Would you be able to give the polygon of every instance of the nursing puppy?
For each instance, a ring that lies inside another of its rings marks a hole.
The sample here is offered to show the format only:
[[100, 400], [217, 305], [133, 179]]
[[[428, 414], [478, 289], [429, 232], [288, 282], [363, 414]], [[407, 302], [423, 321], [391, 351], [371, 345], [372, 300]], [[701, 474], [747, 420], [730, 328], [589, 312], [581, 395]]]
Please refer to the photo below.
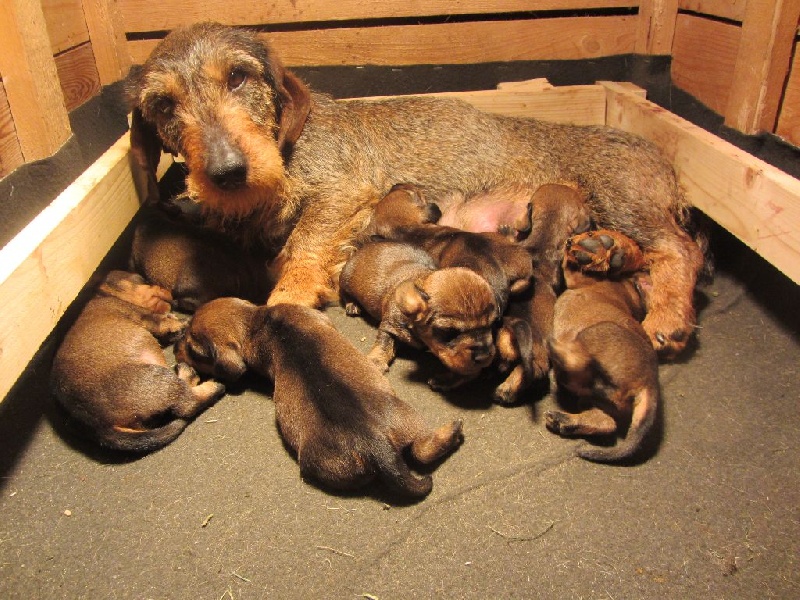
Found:
[[[532, 257], [526, 250], [497, 232], [471, 232], [430, 222], [437, 210], [424, 208], [426, 200], [420, 189], [410, 185], [395, 186], [377, 205], [367, 230], [375, 236], [394, 241], [402, 242], [423, 250], [430, 255], [439, 268], [462, 267], [473, 271], [485, 279], [494, 291], [500, 313], [504, 312], [510, 295], [521, 292], [529, 287], [533, 273]], [[383, 204], [391, 205], [392, 211], [384, 209]]]
[[167, 216], [159, 210], [145, 207], [135, 228], [129, 264], [131, 270], [139, 273], [150, 283], [171, 291], [173, 308], [191, 313], [202, 304], [215, 298], [229, 296], [239, 297], [258, 303], [265, 302], [270, 289], [265, 258], [261, 259], [251, 250], [246, 252], [240, 248], [229, 238], [211, 230]]
[[623, 234], [606, 230], [586, 233], [572, 238], [564, 258], [564, 273], [567, 289], [556, 302], [553, 334], [550, 344], [554, 378], [559, 388], [593, 405], [577, 415], [555, 410], [546, 414], [546, 427], [559, 435], [582, 436], [607, 435], [628, 430], [615, 446], [607, 447], [583, 445], [576, 450], [579, 456], [592, 461], [609, 462], [630, 458], [639, 450], [655, 420], [659, 398], [658, 359], [641, 324], [646, 312], [647, 275], [641, 273], [644, 263], [639, 247]]
[[487, 281], [471, 270], [461, 267], [439, 269], [426, 251], [407, 244], [376, 239], [355, 252], [345, 265], [340, 276], [340, 291], [348, 315], [359, 315], [362, 309], [379, 323], [376, 341], [368, 356], [384, 373], [395, 356], [395, 339], [416, 348], [428, 348], [450, 372], [447, 376], [433, 379], [428, 384], [437, 389], [450, 389], [474, 378], [494, 361], [495, 353], [493, 329], [501, 315], [495, 292]]
[[139, 275], [120, 271], [111, 271], [66, 335], [55, 356], [51, 376], [51, 384], [56, 398], [89, 436], [102, 445], [113, 449], [144, 453], [164, 446], [175, 439], [195, 416], [219, 398], [225, 387], [213, 381], [200, 382], [193, 369], [180, 363], [175, 369], [168, 367], [160, 342], [171, 342], [184, 331], [186, 323], [169, 311], [170, 294], [167, 290], [147, 285]]
[[302, 476], [336, 489], [351, 489], [365, 484], [376, 477], [398, 493], [418, 499], [432, 490], [431, 475], [415, 476], [402, 456], [407, 450], [418, 463], [429, 464], [446, 455], [460, 443], [462, 422], [458, 420], [432, 430], [411, 406], [398, 398], [381, 372], [345, 338], [335, 328], [325, 315], [308, 307], [284, 304], [267, 307], [259, 307], [241, 299], [221, 298], [202, 305], [194, 315], [184, 337], [176, 345], [176, 357], [203, 372], [229, 380], [236, 380], [250, 369], [273, 380], [277, 424], [287, 444], [296, 452]]

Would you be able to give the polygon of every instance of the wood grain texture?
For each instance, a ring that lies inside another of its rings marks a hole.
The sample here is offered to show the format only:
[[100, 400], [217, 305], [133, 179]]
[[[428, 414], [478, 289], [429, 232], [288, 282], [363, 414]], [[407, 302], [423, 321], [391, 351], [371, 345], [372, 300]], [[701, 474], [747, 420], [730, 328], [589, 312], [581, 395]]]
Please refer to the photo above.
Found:
[[40, 0], [45, 19], [50, 40], [52, 54], [58, 54], [64, 51], [89, 41], [89, 35], [83, 12], [81, 0]]
[[24, 163], [24, 161], [6, 96], [3, 83], [0, 79], [0, 178], [4, 177], [20, 165]]
[[[636, 33], [636, 16], [613, 16], [609, 17], [565, 17], [530, 20], [384, 26], [379, 27], [330, 29], [309, 31], [273, 32], [266, 36], [286, 66], [375, 65], [466, 64], [496, 61], [582, 59], [634, 52]], [[129, 41], [133, 63], [142, 63], [157, 44], [159, 40]]]
[[54, 60], [51, 52], [45, 19], [39, 3], [26, 0], [3, 0], [0, 4], [0, 67], [7, 97], [23, 156], [26, 162], [51, 156], [71, 136], [71, 130]]
[[93, 45], [87, 42], [56, 57], [55, 61], [66, 106], [69, 111], [73, 110], [100, 92], [101, 86], [93, 52]]
[[476, 15], [530, 11], [601, 9], [638, 6], [639, 0], [463, 0], [456, 2], [449, 0], [411, 0], [404, 2], [381, 0], [294, 0], [246, 1], [206, 0], [199, 2], [192, 0], [162, 0], [156, 3], [149, 0], [117, 0], [128, 32], [166, 31], [193, 22], [211, 20], [231, 25], [254, 25], [398, 18], [431, 17], [449, 15]]
[[643, 136], [658, 145], [673, 164], [689, 200], [698, 208], [737, 237], [794, 281], [800, 284], [800, 181], [660, 107], [613, 84], [605, 84], [609, 93], [608, 125]]
[[139, 202], [129, 158], [129, 142], [126, 134], [0, 251], [0, 302], [4, 308], [0, 326], [0, 398], [5, 396], [29, 362], [136, 212]]
[[118, 8], [117, 3], [113, 0], [82, 0], [83, 11], [91, 40], [98, 74], [102, 85], [108, 85], [125, 77], [131, 65], [131, 60], [125, 37], [122, 15]]
[[678, 9], [678, 0], [642, 0], [639, 10], [637, 24], [636, 53], [651, 55], [671, 55]]
[[800, 53], [796, 44], [795, 46], [794, 55], [790, 72], [785, 90], [776, 130], [776, 134], [795, 145], [800, 147]]
[[679, 9], [686, 10], [708, 15], [716, 16], [734, 21], [742, 22], [747, 0], [679, 0]]
[[671, 72], [672, 79], [677, 86], [695, 97], [718, 114], [723, 114], [727, 105], [735, 69], [741, 31], [738, 26], [692, 15], [679, 14], [676, 25]]

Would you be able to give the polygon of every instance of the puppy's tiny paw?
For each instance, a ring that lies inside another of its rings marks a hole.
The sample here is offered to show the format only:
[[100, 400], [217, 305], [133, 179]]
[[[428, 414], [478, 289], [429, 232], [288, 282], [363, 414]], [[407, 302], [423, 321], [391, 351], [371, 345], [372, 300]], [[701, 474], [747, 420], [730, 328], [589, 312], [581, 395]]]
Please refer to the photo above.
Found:
[[518, 391], [504, 384], [502, 384], [496, 388], [493, 394], [493, 400], [496, 404], [508, 406], [516, 403], [518, 399]]
[[626, 272], [633, 272], [644, 268], [644, 260], [639, 246], [632, 240], [625, 235], [612, 230], [596, 230], [572, 236], [568, 241], [565, 252], [567, 261], [575, 265], [582, 271], [615, 274]]
[[194, 368], [187, 364], [179, 361], [175, 366], [175, 370], [178, 378], [187, 383], [191, 387], [198, 385], [200, 381], [200, 378]]
[[560, 411], [549, 411], [545, 413], [545, 426], [552, 432], [561, 435], [569, 435], [575, 431], [575, 425], [568, 414]]
[[344, 307], [346, 315], [351, 316], [359, 316], [361, 313], [361, 309], [356, 303], [352, 302], [347, 302]]

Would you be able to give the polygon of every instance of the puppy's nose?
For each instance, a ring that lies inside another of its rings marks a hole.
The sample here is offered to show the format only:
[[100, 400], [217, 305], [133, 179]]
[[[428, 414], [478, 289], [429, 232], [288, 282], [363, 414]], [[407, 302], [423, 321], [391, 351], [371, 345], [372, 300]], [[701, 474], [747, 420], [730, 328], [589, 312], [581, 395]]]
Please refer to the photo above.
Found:
[[247, 179], [247, 164], [242, 152], [227, 140], [222, 139], [210, 146], [210, 152], [207, 159], [206, 172], [210, 180], [219, 188], [225, 190], [235, 190], [244, 186]]
[[491, 347], [487, 346], [476, 346], [471, 349], [472, 358], [473, 362], [478, 363], [485, 362], [491, 358]]

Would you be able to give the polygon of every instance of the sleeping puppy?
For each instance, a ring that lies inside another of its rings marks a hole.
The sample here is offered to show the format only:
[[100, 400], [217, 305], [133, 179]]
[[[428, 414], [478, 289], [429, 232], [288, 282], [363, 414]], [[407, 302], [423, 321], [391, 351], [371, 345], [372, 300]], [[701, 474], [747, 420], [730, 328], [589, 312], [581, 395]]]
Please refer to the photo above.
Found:
[[269, 290], [266, 260], [259, 260], [253, 252], [244, 252], [233, 241], [217, 232], [177, 219], [169, 218], [160, 210], [145, 207], [134, 232], [129, 268], [143, 276], [147, 281], [171, 291], [174, 308], [191, 313], [204, 303], [215, 298], [227, 296], [241, 297], [257, 303], [265, 303]]
[[438, 269], [433, 260], [426, 252], [409, 244], [380, 240], [376, 240], [365, 245], [355, 252], [345, 265], [340, 276], [340, 291], [348, 315], [359, 315], [361, 308], [379, 323], [376, 341], [368, 356], [384, 373], [395, 356], [395, 340], [420, 348], [428, 348], [450, 372], [447, 376], [431, 380], [429, 384], [436, 389], [451, 389], [472, 379], [493, 362], [495, 355], [493, 328], [501, 315], [495, 292], [487, 281], [471, 270], [461, 267]]
[[[497, 232], [471, 232], [441, 225], [431, 222], [431, 218], [437, 211], [424, 208], [425, 199], [420, 190], [411, 185], [395, 185], [390, 192], [378, 202], [367, 230], [375, 236], [394, 241], [404, 242], [427, 252], [439, 268], [462, 267], [473, 271], [485, 279], [495, 292], [500, 313], [504, 312], [509, 296], [529, 288], [533, 274], [532, 257], [526, 250]], [[394, 208], [389, 212], [381, 207], [387, 203]]]
[[176, 438], [194, 417], [222, 395], [225, 388], [212, 380], [200, 384], [197, 374], [189, 366], [179, 364], [175, 370], [168, 367], [159, 341], [170, 342], [182, 333], [186, 323], [169, 310], [170, 295], [167, 290], [147, 285], [139, 275], [120, 271], [111, 271], [66, 335], [55, 356], [51, 376], [52, 387], [56, 398], [87, 434], [102, 445], [113, 449], [144, 453], [164, 446]]
[[573, 237], [564, 257], [564, 273], [567, 289], [556, 302], [553, 333], [550, 346], [555, 381], [560, 389], [592, 403], [593, 407], [577, 414], [554, 411], [546, 413], [546, 427], [559, 435], [593, 436], [614, 434], [627, 428], [627, 434], [613, 447], [583, 445], [576, 450], [579, 456], [592, 461], [607, 462], [627, 459], [638, 451], [654, 422], [659, 398], [658, 362], [656, 354], [641, 324], [646, 312], [647, 275], [642, 272], [644, 261], [639, 247], [624, 235], [608, 230], [600, 230]]
[[204, 305], [194, 314], [185, 335], [176, 345], [176, 357], [203, 372], [229, 380], [236, 380], [249, 369], [273, 380], [276, 418], [279, 429], [287, 444], [296, 452], [302, 476], [335, 489], [351, 489], [365, 484], [377, 477], [397, 493], [420, 499], [432, 490], [432, 477], [413, 475], [402, 454], [407, 450], [418, 463], [429, 464], [448, 454], [461, 442], [461, 420], [431, 430], [412, 407], [398, 398], [382, 373], [339, 332], [325, 315], [311, 308], [285, 304], [262, 308], [241, 299], [221, 298]]

